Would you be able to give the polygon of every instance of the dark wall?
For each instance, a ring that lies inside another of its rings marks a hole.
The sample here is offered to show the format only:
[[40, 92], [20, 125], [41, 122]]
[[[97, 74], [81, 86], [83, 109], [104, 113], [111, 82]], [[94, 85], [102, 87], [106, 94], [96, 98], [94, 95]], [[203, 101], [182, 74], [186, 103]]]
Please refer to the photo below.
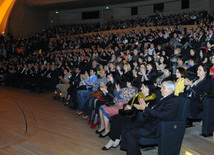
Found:
[[8, 20], [7, 27], [6, 31], [12, 33], [15, 39], [20, 38], [27, 35], [33, 34], [47, 27], [48, 27], [48, 11], [41, 10], [27, 6], [24, 2], [24, 0], [19, 0], [17, 1], [16, 1], [12, 10], [10, 16]]

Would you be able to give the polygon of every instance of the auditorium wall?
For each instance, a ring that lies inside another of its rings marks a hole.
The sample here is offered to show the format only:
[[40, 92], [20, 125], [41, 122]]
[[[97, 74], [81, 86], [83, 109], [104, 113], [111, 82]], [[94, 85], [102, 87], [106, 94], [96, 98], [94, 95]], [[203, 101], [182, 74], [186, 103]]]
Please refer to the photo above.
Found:
[[[196, 10], [196, 11], [204, 9], [210, 11], [210, 0], [189, 0], [189, 8], [187, 9], [181, 9], [181, 0], [149, 0], [151, 1], [146, 1], [131, 3], [116, 5], [109, 5], [109, 9], [113, 9], [113, 18], [116, 19], [128, 19], [132, 18], [134, 19], [138, 17], [142, 17], [143, 18], [148, 16], [155, 15], [154, 10], [154, 4], [164, 3], [164, 11], [158, 13], [164, 15], [168, 15], [174, 13], [179, 13]], [[104, 22], [103, 17], [103, 12], [106, 8], [105, 9], [106, 5], [101, 7], [87, 8], [83, 9], [69, 10], [63, 11], [59, 11], [59, 18], [60, 18], [58, 22], [63, 23], [84, 22], [94, 21], [98, 21], [102, 23]], [[92, 19], [86, 20], [82, 20], [82, 12], [91, 11], [95, 11], [97, 10], [101, 11], [100, 12], [100, 18], [91, 20]], [[55, 16], [56, 13], [52, 11], [53, 12], [49, 12], [49, 22], [52, 21], [50, 20], [55, 21], [56, 15]], [[138, 15], [131, 15], [131, 7], [138, 7]]]
[[[17, 0], [12, 11], [9, 19], [7, 25], [7, 32], [11, 32], [14, 36], [14, 38], [18, 38], [37, 32], [42, 29], [53, 25], [60, 24], [65, 24], [79, 22], [94, 22], [98, 21], [102, 23], [107, 21], [103, 21], [110, 18], [106, 16], [106, 6], [89, 8], [70, 10], [63, 10], [62, 12], [60, 9], [58, 14], [54, 11], [42, 10], [30, 7], [25, 4], [25, 0]], [[172, 13], [177, 13], [190, 11], [195, 10], [200, 10], [205, 9], [209, 11], [212, 6], [214, 6], [213, 2], [214, 0], [189, 0], [190, 4], [188, 9], [181, 9], [181, 0], [150, 0], [146, 1], [131, 3], [116, 5], [109, 5], [109, 9], [114, 19], [129, 19], [133, 18], [134, 19], [138, 17], [142, 17], [143, 18], [148, 16], [155, 15], [154, 10], [154, 4], [164, 3], [164, 11], [159, 13], [163, 15], [168, 15]], [[89, 12], [92, 11], [99, 11], [99, 19], [94, 19], [82, 20], [82, 12]], [[138, 7], [138, 15], [131, 15], [131, 7]]]
[[15, 3], [10, 15], [7, 25], [7, 32], [11, 32], [13, 34], [14, 38], [20, 38], [24, 36], [30, 35], [30, 34], [38, 32], [48, 26], [48, 11], [46, 11], [29, 7], [26, 5], [25, 4], [24, 0], [17, 0]]

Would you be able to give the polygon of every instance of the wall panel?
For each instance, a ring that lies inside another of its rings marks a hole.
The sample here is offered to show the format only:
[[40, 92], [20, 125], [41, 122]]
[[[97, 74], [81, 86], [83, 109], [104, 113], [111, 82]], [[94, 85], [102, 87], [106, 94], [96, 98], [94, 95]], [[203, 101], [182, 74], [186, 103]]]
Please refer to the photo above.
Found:
[[15, 3], [10, 16], [9, 19], [7, 27], [8, 32], [11, 32], [14, 36], [14, 38], [19, 38], [36, 32], [45, 28], [49, 26], [48, 23], [48, 11], [36, 9], [29, 7], [26, 4], [25, 6], [24, 0], [19, 0]]

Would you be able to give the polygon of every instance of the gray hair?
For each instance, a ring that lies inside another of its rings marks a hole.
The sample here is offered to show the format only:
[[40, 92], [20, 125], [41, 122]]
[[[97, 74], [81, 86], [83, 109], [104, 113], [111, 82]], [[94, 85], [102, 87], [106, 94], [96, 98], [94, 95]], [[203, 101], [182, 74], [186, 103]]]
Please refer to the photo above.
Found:
[[174, 93], [175, 89], [175, 86], [173, 82], [171, 81], [165, 81], [161, 84], [166, 83], [167, 83], [167, 88], [170, 89], [171, 88]]
[[135, 51], [138, 53], [138, 50], [136, 49], [132, 50]]

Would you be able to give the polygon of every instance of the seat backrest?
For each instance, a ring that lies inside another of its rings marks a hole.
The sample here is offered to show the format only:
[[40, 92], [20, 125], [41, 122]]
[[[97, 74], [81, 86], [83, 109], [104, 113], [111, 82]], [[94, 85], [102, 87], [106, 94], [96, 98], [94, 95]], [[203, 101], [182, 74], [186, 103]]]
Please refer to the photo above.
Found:
[[212, 92], [214, 92], [214, 79], [212, 77], [211, 81], [212, 87]]
[[179, 111], [175, 120], [179, 120], [186, 121], [187, 116], [188, 114], [190, 102], [190, 99], [189, 99], [182, 97], [178, 97], [179, 103]]
[[162, 96], [161, 97], [161, 93], [159, 89], [157, 89], [155, 90], [156, 98], [157, 103], [158, 102]]

